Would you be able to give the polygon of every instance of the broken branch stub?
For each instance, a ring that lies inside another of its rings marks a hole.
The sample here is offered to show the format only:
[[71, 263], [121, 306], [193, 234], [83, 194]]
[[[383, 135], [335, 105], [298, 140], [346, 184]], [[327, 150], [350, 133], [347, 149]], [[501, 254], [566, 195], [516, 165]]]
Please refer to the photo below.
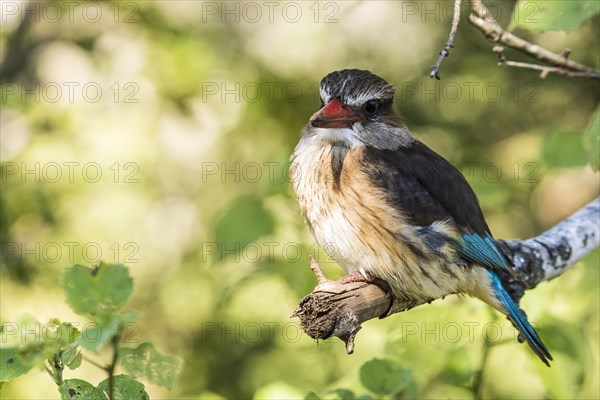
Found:
[[[352, 354], [354, 347], [354, 337], [360, 329], [363, 322], [373, 318], [386, 316], [392, 305], [393, 297], [376, 284], [365, 282], [340, 283], [335, 281], [326, 280], [320, 282], [313, 292], [303, 298], [291, 317], [299, 317], [302, 329], [313, 339], [326, 339], [332, 336], [337, 336], [345, 342], [347, 354]], [[311, 260], [311, 269], [320, 271], [316, 263]]]

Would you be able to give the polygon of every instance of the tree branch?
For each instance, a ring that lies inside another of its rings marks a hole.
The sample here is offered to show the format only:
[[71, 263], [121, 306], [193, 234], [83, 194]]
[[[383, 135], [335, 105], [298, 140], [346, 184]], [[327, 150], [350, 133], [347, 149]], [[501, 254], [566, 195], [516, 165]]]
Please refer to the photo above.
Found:
[[484, 34], [487, 40], [494, 43], [499, 43], [503, 45], [517, 50], [531, 57], [543, 62], [548, 65], [539, 65], [506, 61], [502, 54], [500, 61], [500, 65], [519, 67], [524, 68], [537, 69], [542, 71], [541, 77], [544, 78], [547, 74], [551, 72], [571, 77], [582, 77], [594, 79], [600, 79], [600, 71], [575, 62], [568, 59], [569, 52], [557, 54], [505, 31], [491, 15], [489, 11], [480, 0], [471, 0], [472, 8], [472, 12], [469, 16], [469, 22]]
[[[533, 288], [543, 281], [552, 279], [558, 276], [599, 246], [600, 242], [600, 197], [594, 200], [573, 215], [539, 236], [525, 240], [501, 240], [497, 241], [501, 249], [513, 263], [517, 279], [515, 281], [507, 274], [501, 276], [504, 285], [515, 299], [520, 299], [525, 291]], [[308, 335], [315, 339], [326, 339], [332, 336], [337, 336], [345, 342], [348, 354], [352, 353], [354, 346], [354, 338], [362, 323], [372, 318], [383, 318], [394, 313], [404, 311], [422, 304], [408, 303], [398, 300], [376, 284], [363, 282], [341, 283], [325, 279], [316, 263], [311, 259], [311, 267], [320, 278], [318, 286], [310, 294], [303, 298], [292, 315], [300, 318], [301, 326]]]
[[448, 40], [445, 45], [443, 49], [440, 53], [438, 58], [436, 62], [432, 67], [430, 74], [430, 78], [434, 78], [437, 80], [441, 80], [438, 72], [442, 61], [444, 58], [449, 56], [449, 52], [450, 48], [454, 47], [454, 40], [458, 27], [460, 21], [460, 17], [461, 7], [462, 0], [455, 0], [454, 5], [454, 13], [452, 22], [451, 29]]

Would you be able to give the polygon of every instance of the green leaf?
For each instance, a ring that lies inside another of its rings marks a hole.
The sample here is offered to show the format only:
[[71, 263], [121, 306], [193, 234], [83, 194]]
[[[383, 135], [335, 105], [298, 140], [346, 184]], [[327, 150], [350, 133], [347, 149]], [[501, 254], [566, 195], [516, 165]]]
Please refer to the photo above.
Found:
[[228, 254], [233, 254], [241, 252], [248, 244], [253, 242], [261, 236], [269, 234], [273, 231], [275, 224], [273, 217], [263, 206], [262, 202], [258, 199], [250, 197], [242, 197], [233, 202], [223, 213], [219, 219], [215, 222], [215, 229], [216, 241], [219, 257], [224, 260]]
[[571, 167], [582, 166], [587, 163], [587, 155], [584, 149], [581, 135], [562, 132], [553, 132], [546, 135], [543, 145], [542, 155], [545, 162], [551, 167]]
[[587, 20], [600, 12], [600, 1], [596, 0], [579, 0], [543, 1], [519, 0], [517, 3], [513, 12], [511, 23], [508, 29], [522, 28], [531, 31], [566, 31], [574, 29], [580, 26]]
[[104, 395], [102, 391], [96, 388], [91, 384], [86, 381], [78, 379], [72, 379], [66, 380], [58, 388], [62, 400], [106, 400], [109, 398]]
[[103, 325], [97, 324], [87, 325], [82, 331], [77, 340], [77, 344], [88, 350], [96, 352], [106, 345], [114, 337], [119, 333], [122, 326], [118, 318], [116, 318], [111, 321]]
[[50, 322], [56, 324], [59, 326], [58, 330], [56, 334], [63, 344], [66, 345], [73, 343], [77, 338], [80, 334], [79, 330], [70, 323], [61, 323], [57, 319]]
[[[39, 322], [36, 318], [28, 314], [25, 314], [18, 317], [15, 321], [3, 322], [0, 326], [0, 333], [2, 337], [2, 345], [6, 347], [20, 347], [25, 343], [33, 342], [38, 343], [42, 341], [40, 339], [41, 335], [40, 328], [43, 324]], [[32, 334], [23, 335], [24, 332], [31, 332]]]
[[132, 375], [136, 377], [143, 377], [156, 384], [172, 389], [181, 371], [182, 366], [182, 362], [178, 357], [162, 355], [158, 353], [151, 343], [145, 342], [135, 348], [121, 347], [119, 349], [121, 366]]
[[587, 152], [589, 160], [594, 170], [597, 171], [600, 169], [600, 106], [596, 111], [591, 120], [584, 134], [584, 147]]
[[408, 384], [406, 388], [403, 389], [400, 398], [407, 399], [415, 399], [420, 397], [419, 393], [419, 389], [415, 381], [411, 379], [410, 383]]
[[314, 391], [310, 391], [304, 398], [304, 400], [320, 400], [320, 398]]
[[348, 389], [337, 389], [333, 392], [339, 397], [340, 400], [352, 400], [356, 399], [356, 396], [353, 391], [352, 391]]
[[120, 339], [130, 340], [131, 333], [128, 333], [127, 327], [132, 327], [133, 322], [140, 318], [142, 314], [138, 312], [128, 311], [121, 315], [117, 315], [110, 321], [104, 324], [89, 324], [85, 326], [77, 340], [77, 344], [88, 350], [96, 352], [98, 351], [111, 341], [112, 338], [121, 333], [124, 332]]
[[[140, 382], [127, 375], [117, 375], [113, 377], [113, 392], [112, 400], [149, 400], [150, 398], [145, 390], [145, 386]], [[98, 385], [98, 389], [103, 391], [108, 397], [109, 393], [109, 380], [107, 378]]]
[[23, 362], [23, 360], [18, 349], [12, 348], [0, 348], [0, 382], [9, 381], [26, 373], [32, 368], [32, 365]]
[[61, 279], [61, 285], [65, 291], [67, 301], [73, 310], [79, 314], [98, 317], [102, 320], [109, 320], [116, 311], [127, 302], [132, 292], [133, 286], [127, 267], [120, 264], [109, 264], [101, 263], [97, 268], [91, 269], [80, 265], [76, 265], [66, 270]]
[[139, 319], [143, 316], [143, 313], [135, 311], [125, 311], [120, 317], [120, 322], [124, 325], [130, 324], [130, 323], [134, 322]]
[[412, 374], [411, 370], [403, 368], [391, 360], [385, 359], [373, 359], [362, 365], [360, 369], [360, 379], [363, 386], [371, 391], [380, 395], [389, 395], [397, 393], [407, 387], [411, 380]]
[[77, 352], [75, 357], [67, 363], [65, 363], [69, 369], [73, 370], [80, 367], [82, 362], [82, 357], [81, 352]]
[[68, 367], [72, 370], [78, 368], [81, 364], [82, 356], [77, 345], [72, 345], [62, 351], [61, 356], [62, 363]]

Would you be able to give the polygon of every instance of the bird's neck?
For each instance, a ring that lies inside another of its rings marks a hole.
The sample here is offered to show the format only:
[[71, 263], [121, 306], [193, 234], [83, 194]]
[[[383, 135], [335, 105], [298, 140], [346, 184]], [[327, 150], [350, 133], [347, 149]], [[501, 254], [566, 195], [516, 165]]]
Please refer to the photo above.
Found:
[[329, 145], [334, 146], [343, 146], [349, 148], [364, 146], [364, 143], [360, 139], [352, 128], [317, 128], [311, 127], [305, 130], [303, 139], [312, 144], [317, 144], [318, 143], [325, 146]]

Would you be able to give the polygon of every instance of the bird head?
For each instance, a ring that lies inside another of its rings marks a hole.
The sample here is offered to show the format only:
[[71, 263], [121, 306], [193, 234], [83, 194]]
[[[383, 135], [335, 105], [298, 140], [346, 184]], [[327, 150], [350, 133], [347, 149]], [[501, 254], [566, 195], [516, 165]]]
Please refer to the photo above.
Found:
[[337, 144], [353, 147], [364, 145], [371, 146], [381, 149], [397, 149], [402, 146], [407, 146], [415, 140], [399, 117], [394, 113], [393, 108], [394, 87], [386, 81], [378, 76], [364, 70], [351, 69], [332, 72], [322, 79], [320, 86], [321, 107], [310, 119], [305, 129], [305, 134], [311, 136]]

